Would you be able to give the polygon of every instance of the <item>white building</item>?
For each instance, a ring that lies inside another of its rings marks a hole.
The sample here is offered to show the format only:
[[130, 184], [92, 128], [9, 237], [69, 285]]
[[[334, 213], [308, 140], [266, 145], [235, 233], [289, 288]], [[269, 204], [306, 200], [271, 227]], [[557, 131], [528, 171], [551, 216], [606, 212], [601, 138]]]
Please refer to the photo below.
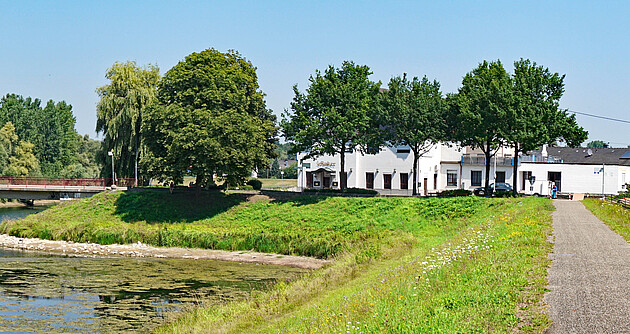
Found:
[[[494, 182], [511, 184], [520, 192], [530, 194], [548, 195], [554, 182], [561, 193], [616, 194], [622, 190], [630, 173], [630, 149], [593, 149], [589, 151], [583, 148], [544, 148], [519, 157], [518, 179], [517, 184], [513, 185], [513, 149], [501, 148], [490, 162], [490, 183]], [[439, 143], [419, 159], [418, 174], [418, 194], [427, 195], [450, 189], [464, 189], [473, 190], [484, 185], [486, 159], [480, 150]], [[402, 195], [410, 195], [412, 191], [413, 169], [413, 154], [407, 146], [382, 148], [377, 155], [365, 155], [355, 151], [346, 153], [347, 187], [373, 189], [383, 194]], [[299, 167], [297, 184], [298, 188], [339, 188], [340, 170], [340, 156], [323, 156], [313, 159], [303, 159], [305, 154], [298, 154]]]
[[[441, 143], [435, 145], [418, 160], [418, 194], [427, 195], [444, 190], [465, 188], [471, 190], [482, 185], [485, 172], [485, 161], [482, 155], [478, 157], [479, 152], [451, 144]], [[408, 195], [412, 194], [413, 170], [413, 153], [407, 146], [381, 148], [379, 153], [374, 155], [364, 154], [355, 151], [346, 153], [345, 170], [347, 174], [347, 188], [355, 188], [374, 189], [383, 194]], [[317, 189], [330, 188], [334, 189], [339, 188], [340, 170], [340, 155], [332, 156], [325, 155], [314, 159], [304, 159], [304, 154], [298, 154], [299, 167], [297, 184], [298, 188], [313, 188]], [[497, 182], [502, 182], [507, 177], [511, 177], [511, 166], [504, 163], [505, 159], [511, 162], [511, 158], [501, 154], [496, 169], [498, 178]], [[494, 176], [495, 169], [493, 163], [491, 172]], [[504, 154], [502, 149], [499, 153]]]

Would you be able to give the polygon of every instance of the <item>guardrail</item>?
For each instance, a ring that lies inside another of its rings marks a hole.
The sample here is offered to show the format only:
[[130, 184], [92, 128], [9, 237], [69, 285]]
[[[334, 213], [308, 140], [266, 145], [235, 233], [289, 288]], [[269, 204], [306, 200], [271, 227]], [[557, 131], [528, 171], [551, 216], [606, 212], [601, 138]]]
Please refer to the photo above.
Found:
[[[84, 188], [91, 187], [100, 187], [104, 188], [112, 185], [112, 179], [102, 178], [95, 179], [91, 178], [63, 178], [41, 177], [18, 177], [4, 176], [0, 178], [0, 185], [41, 186], [46, 187], [50, 186], [71, 187], [80, 187]], [[121, 187], [133, 187], [135, 184], [135, 179], [116, 179], [115, 185]]]

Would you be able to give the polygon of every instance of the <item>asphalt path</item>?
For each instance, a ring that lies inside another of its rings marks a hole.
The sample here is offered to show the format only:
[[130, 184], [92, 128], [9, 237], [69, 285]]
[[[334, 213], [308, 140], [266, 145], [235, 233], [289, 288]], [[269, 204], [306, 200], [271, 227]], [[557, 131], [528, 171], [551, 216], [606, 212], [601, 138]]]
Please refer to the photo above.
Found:
[[620, 236], [611, 230], [600, 220], [592, 214], [579, 201], [553, 200], [556, 210], [553, 214], [554, 251], [550, 256], [552, 263], [548, 271], [549, 291], [545, 296], [545, 301], [549, 307], [549, 315], [553, 322], [547, 333], [630, 333], [630, 245]]

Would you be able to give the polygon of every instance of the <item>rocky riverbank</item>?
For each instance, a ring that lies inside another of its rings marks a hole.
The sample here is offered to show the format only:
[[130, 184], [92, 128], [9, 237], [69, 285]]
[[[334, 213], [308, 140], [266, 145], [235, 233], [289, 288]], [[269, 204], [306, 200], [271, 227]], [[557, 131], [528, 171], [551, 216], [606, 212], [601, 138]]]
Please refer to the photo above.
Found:
[[109, 257], [143, 257], [166, 258], [206, 259], [250, 263], [280, 265], [308, 269], [318, 269], [330, 261], [307, 257], [292, 256], [244, 251], [231, 252], [218, 250], [192, 249], [175, 247], [155, 247], [140, 243], [120, 245], [120, 244], [103, 245], [91, 243], [79, 243], [63, 241], [57, 241], [34, 238], [20, 238], [0, 233], [0, 247], [22, 250], [44, 252], [60, 255], [98, 257], [104, 256]]

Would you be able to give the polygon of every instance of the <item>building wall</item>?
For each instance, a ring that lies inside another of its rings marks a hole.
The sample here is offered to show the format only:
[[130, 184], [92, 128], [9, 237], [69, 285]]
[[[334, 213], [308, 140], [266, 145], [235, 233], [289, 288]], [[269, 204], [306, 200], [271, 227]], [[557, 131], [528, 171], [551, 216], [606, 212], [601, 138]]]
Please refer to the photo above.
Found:
[[[550, 163], [523, 163], [519, 169], [520, 175], [524, 171], [531, 171], [536, 180], [533, 192], [543, 195], [548, 195], [549, 187], [549, 172], [561, 172], [561, 187], [560, 191], [563, 193], [577, 193], [602, 194], [602, 185], [604, 185], [604, 194], [617, 194], [621, 189], [622, 184], [620, 183], [619, 166], [605, 166], [602, 173], [602, 165], [584, 165], [572, 164]], [[529, 192], [529, 182], [526, 185], [526, 192]], [[629, 175], [630, 171], [625, 174]], [[626, 171], [626, 167], [622, 167]]]

